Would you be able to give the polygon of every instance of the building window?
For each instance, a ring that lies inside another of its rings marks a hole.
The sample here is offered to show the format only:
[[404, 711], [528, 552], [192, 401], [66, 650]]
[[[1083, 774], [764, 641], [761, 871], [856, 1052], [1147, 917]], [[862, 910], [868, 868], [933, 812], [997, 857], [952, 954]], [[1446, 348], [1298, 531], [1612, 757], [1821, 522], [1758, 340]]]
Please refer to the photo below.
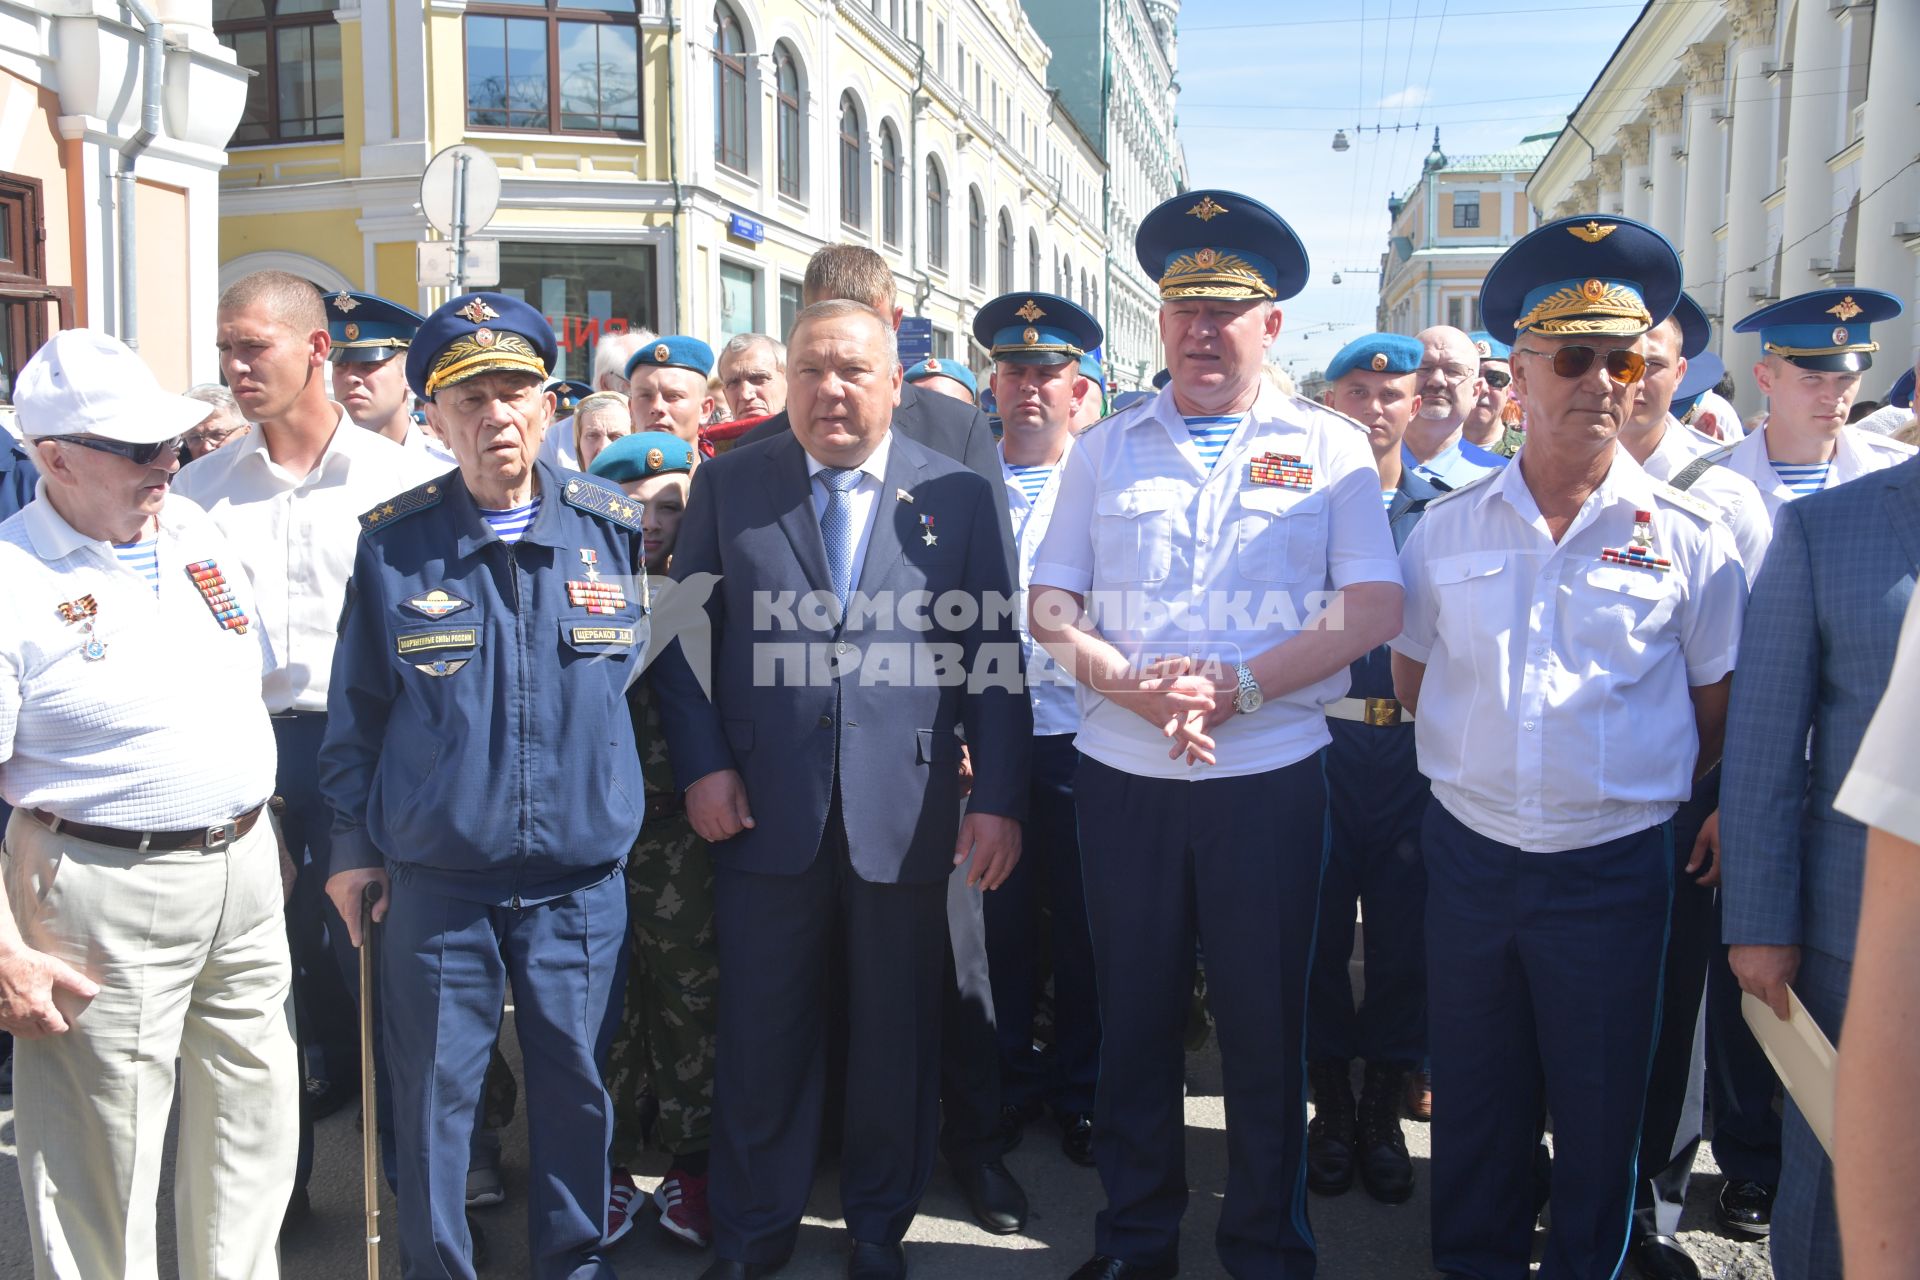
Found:
[[595, 347], [600, 339], [635, 328], [659, 329], [657, 250], [653, 245], [618, 245], [503, 241], [500, 248], [501, 272], [498, 291], [538, 307], [552, 327], [560, 350], [553, 377], [590, 380]]
[[1453, 227], [1458, 228], [1480, 228], [1480, 192], [1456, 192], [1453, 197]]
[[779, 335], [783, 342], [791, 332], [803, 305], [803, 289], [801, 280], [783, 276], [779, 284]]
[[756, 331], [757, 293], [757, 274], [752, 268], [723, 260], [719, 266], [719, 275], [721, 310], [721, 333], [727, 336]]
[[72, 288], [47, 286], [44, 247], [44, 211], [41, 182], [31, 177], [0, 172], [0, 403], [12, 404], [12, 383], [26, 362], [55, 331], [72, 326]]
[[469, 127], [554, 133], [612, 133], [638, 136], [640, 128], [638, 43], [632, 3], [616, 6], [609, 0], [568, 0], [584, 7], [574, 10], [557, 0], [524, 0], [516, 4], [476, 2], [465, 10], [467, 121]]
[[998, 291], [1004, 294], [1014, 291], [1015, 251], [1015, 237], [1010, 215], [1004, 208], [1000, 213], [998, 221]]
[[840, 219], [843, 225], [858, 229], [865, 229], [867, 213], [863, 196], [863, 168], [862, 151], [863, 133], [858, 105], [852, 94], [843, 93], [840, 103], [840, 126], [839, 145], [840, 167]]
[[713, 43], [714, 80], [714, 157], [717, 164], [745, 174], [748, 168], [748, 90], [744, 34], [739, 21], [730, 6], [723, 3], [715, 6], [715, 31]]
[[947, 199], [946, 186], [938, 161], [930, 155], [927, 162], [926, 193], [928, 246], [927, 261], [932, 268], [944, 271], [947, 265]]
[[344, 124], [340, 29], [334, 17], [335, 0], [214, 0], [214, 28], [220, 40], [235, 51], [238, 65], [254, 73], [249, 79], [244, 110], [231, 142], [235, 145], [342, 137]]
[[984, 206], [979, 189], [972, 186], [969, 193], [969, 283], [976, 288], [983, 288], [985, 284], [986, 260], [986, 219]]
[[932, 347], [933, 355], [939, 359], [952, 359], [954, 342], [952, 332], [943, 329], [935, 328], [932, 333]]
[[935, 47], [936, 51], [936, 76], [942, 80], [946, 80], [946, 28], [943, 20], [937, 19]]
[[1474, 296], [1455, 296], [1447, 299], [1447, 325], [1465, 331], [1471, 331], [1480, 328], [1478, 305], [1478, 298]]
[[1029, 288], [1036, 293], [1042, 290], [1042, 256], [1037, 233], [1029, 231]]
[[797, 63], [789, 47], [783, 43], [776, 47], [775, 60], [777, 97], [776, 112], [777, 180], [780, 193], [795, 199], [802, 196], [802, 154], [803, 136], [801, 88]]
[[883, 124], [880, 131], [881, 145], [881, 181], [882, 239], [887, 246], [897, 248], [901, 239], [902, 209], [902, 180], [900, 150], [894, 130], [890, 124]]

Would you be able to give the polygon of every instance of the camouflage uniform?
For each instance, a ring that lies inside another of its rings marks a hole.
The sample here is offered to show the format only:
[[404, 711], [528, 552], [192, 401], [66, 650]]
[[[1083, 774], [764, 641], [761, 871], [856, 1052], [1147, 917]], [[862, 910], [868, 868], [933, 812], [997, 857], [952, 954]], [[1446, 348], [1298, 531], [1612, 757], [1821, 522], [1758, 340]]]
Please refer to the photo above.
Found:
[[1491, 451], [1504, 457], [1511, 458], [1515, 456], [1524, 440], [1525, 433], [1521, 427], [1514, 425], [1505, 425], [1502, 437], [1491, 446]]
[[615, 1112], [611, 1164], [630, 1165], [646, 1144], [643, 1114], [649, 1083], [659, 1109], [653, 1144], [673, 1157], [708, 1148], [713, 1097], [718, 974], [714, 930], [713, 877], [707, 846], [693, 832], [674, 784], [657, 712], [644, 682], [635, 686], [632, 707], [646, 785], [646, 818], [626, 867], [632, 942], [624, 1013], [609, 1053], [606, 1079]]

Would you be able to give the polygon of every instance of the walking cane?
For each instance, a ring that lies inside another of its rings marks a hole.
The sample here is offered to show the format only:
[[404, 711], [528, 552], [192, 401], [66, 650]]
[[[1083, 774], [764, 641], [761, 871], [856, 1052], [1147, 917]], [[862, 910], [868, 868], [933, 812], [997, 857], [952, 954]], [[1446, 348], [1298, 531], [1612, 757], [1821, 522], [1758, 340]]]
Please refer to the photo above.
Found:
[[379, 1247], [379, 1190], [377, 1172], [380, 1161], [377, 1090], [375, 1077], [373, 1009], [376, 961], [372, 909], [383, 894], [379, 883], [366, 884], [360, 905], [359, 1006], [360, 1059], [363, 1105], [362, 1141], [367, 1280], [380, 1280]]

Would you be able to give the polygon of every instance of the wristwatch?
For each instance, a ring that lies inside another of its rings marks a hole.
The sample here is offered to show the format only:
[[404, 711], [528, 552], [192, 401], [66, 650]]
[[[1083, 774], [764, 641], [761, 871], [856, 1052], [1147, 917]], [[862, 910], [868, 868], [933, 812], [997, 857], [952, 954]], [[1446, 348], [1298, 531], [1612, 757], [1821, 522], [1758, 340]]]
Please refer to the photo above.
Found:
[[1263, 694], [1248, 665], [1242, 662], [1236, 668], [1238, 686], [1234, 700], [1237, 711], [1241, 714], [1249, 714], [1257, 710], [1263, 703]]

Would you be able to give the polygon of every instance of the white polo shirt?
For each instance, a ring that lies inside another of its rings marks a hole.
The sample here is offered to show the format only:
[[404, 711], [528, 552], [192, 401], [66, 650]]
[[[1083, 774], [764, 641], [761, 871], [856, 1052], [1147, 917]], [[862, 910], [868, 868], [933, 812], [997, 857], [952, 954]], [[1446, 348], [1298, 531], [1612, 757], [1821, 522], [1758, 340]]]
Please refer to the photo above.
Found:
[[[1169, 389], [1086, 430], [1066, 459], [1048, 531], [1036, 555], [1031, 582], [1085, 595], [1090, 618], [1104, 638], [1137, 666], [1176, 653], [1231, 669], [1315, 623], [1347, 586], [1365, 582], [1400, 583], [1393, 541], [1382, 507], [1378, 472], [1364, 436], [1340, 414], [1265, 386], [1209, 472]], [[1142, 776], [1194, 780], [1265, 772], [1297, 762], [1330, 741], [1323, 706], [1347, 692], [1349, 677], [1345, 667], [1318, 683], [1267, 701], [1254, 714], [1233, 716], [1216, 728], [1217, 766], [1167, 758], [1171, 745], [1158, 728], [1082, 685], [1078, 749], [1111, 767]]]
[[[33, 502], [0, 525], [0, 582], [6, 583], [7, 607], [0, 611], [0, 793], [15, 808], [42, 809], [69, 821], [140, 831], [179, 831], [220, 824], [256, 806], [272, 793], [277, 749], [260, 689], [275, 662], [232, 547], [199, 507], [170, 494], [158, 522], [158, 591], [140, 571], [120, 561], [112, 544], [80, 535], [47, 501], [44, 478]], [[245, 633], [221, 624], [187, 567], [209, 561], [217, 566], [250, 624]], [[103, 646], [94, 657], [85, 652], [89, 638]], [[80, 618], [91, 609], [91, 634]]]
[[[1713, 505], [1731, 535], [1749, 583], [1757, 576], [1771, 538], [1772, 524], [1761, 496], [1751, 480], [1718, 463], [1700, 474], [1686, 491]], [[1699, 457], [1719, 452], [1728, 446], [1683, 424], [1669, 414], [1661, 441], [1640, 467], [1656, 480], [1669, 483]]]
[[1027, 615], [1027, 591], [1039, 551], [1057, 502], [1061, 477], [1074, 443], [1069, 435], [1064, 453], [1048, 471], [1036, 494], [1032, 499], [1005, 461], [1004, 440], [1000, 448], [1005, 492], [1019, 553], [1019, 574], [1015, 616], [1025, 657], [1025, 672], [1036, 736], [1070, 734], [1078, 731], [1080, 718], [1073, 678], [1044, 648], [1034, 643], [1030, 634]]
[[[1828, 489], [1878, 470], [1897, 465], [1916, 454], [1913, 447], [1881, 435], [1863, 431], [1849, 424], [1841, 428], [1822, 489]], [[1775, 470], [1766, 446], [1768, 428], [1764, 426], [1747, 436], [1735, 446], [1726, 461], [1726, 466], [1751, 481], [1759, 491], [1764, 501], [1769, 522], [1776, 519], [1780, 507], [1795, 496]]]
[[273, 462], [260, 429], [190, 464], [176, 476], [174, 491], [203, 507], [232, 544], [259, 606], [262, 621], [281, 665], [267, 678], [265, 694], [268, 711], [325, 711], [337, 630], [360, 536], [359, 515], [388, 498], [453, 468], [422, 450], [407, 448], [354, 424], [337, 404], [337, 427], [319, 463], [305, 477], [296, 477]]
[[[1427, 665], [1415, 724], [1419, 764], [1437, 799], [1460, 821], [1489, 839], [1530, 851], [1551, 852], [1588, 847], [1640, 831], [1667, 819], [1690, 794], [1698, 743], [1688, 687], [1715, 683], [1733, 669], [1747, 591], [1730, 534], [1711, 505], [1655, 481], [1617, 446], [1607, 476], [1556, 545], [1525, 480], [1521, 461], [1479, 484], [1433, 500], [1400, 554], [1407, 588], [1404, 633], [1392, 642], [1394, 651]], [[1638, 511], [1650, 512], [1655, 556], [1671, 562], [1666, 570], [1608, 562], [1601, 552], [1630, 545]]]

